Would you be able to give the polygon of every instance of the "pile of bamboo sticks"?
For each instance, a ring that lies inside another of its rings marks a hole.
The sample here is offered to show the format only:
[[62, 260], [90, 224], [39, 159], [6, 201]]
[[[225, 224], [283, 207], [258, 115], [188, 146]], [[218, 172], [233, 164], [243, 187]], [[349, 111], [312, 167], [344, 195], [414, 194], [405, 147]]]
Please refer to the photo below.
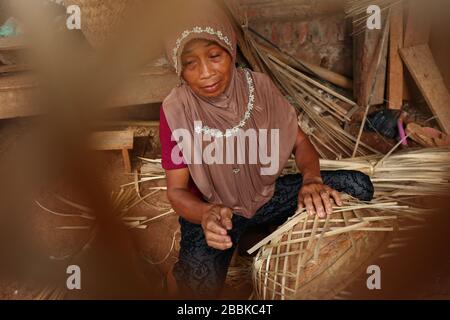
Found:
[[[350, 159], [334, 160], [320, 159], [321, 170], [353, 170], [360, 171], [370, 176], [375, 188], [375, 195], [394, 198], [398, 201], [402, 201], [402, 197], [433, 196], [443, 196], [448, 195], [450, 188], [450, 147], [439, 147], [426, 149], [406, 150], [395, 153], [391, 152], [386, 155], [371, 155]], [[135, 183], [141, 183], [147, 181], [165, 179], [164, 169], [162, 168], [160, 159], [150, 159], [140, 158], [147, 163], [139, 178]], [[294, 159], [289, 159], [282, 174], [298, 173]]]
[[[112, 211], [117, 214], [119, 218], [125, 226], [131, 229], [146, 229], [150, 223], [159, 222], [164, 218], [174, 214], [174, 211], [169, 204], [161, 199], [161, 194], [167, 189], [164, 187], [150, 187], [148, 194], [142, 195], [139, 186], [138, 176], [135, 172], [135, 182], [123, 186], [117, 191], [111, 191], [111, 197]], [[97, 235], [97, 230], [96, 219], [93, 210], [85, 206], [54, 193], [53, 199], [57, 200], [66, 208], [71, 208], [63, 210], [52, 209], [35, 199], [35, 203], [42, 211], [56, 216], [68, 218], [79, 218], [89, 223], [78, 225], [66, 225], [55, 227], [60, 230], [88, 230], [89, 234], [75, 251], [69, 254], [62, 256], [50, 256], [50, 260], [74, 260], [90, 248]], [[55, 285], [48, 285], [37, 293], [34, 298], [36, 300], [63, 300], [67, 294], [67, 288], [63, 285], [53, 284]], [[179, 228], [174, 233], [171, 242], [170, 248], [163, 258], [156, 261], [142, 253], [142, 258], [151, 264], [162, 264], [169, 258], [173, 251], [179, 250], [177, 240], [179, 240]], [[151, 217], [145, 216], [129, 216], [131, 210], [142, 203], [161, 213]], [[150, 170], [152, 176], [155, 172]], [[144, 176], [149, 175], [147, 172]]]
[[[229, 16], [234, 22], [238, 37], [238, 44], [244, 56], [253, 69], [268, 74], [281, 91], [298, 111], [302, 119], [301, 124], [303, 130], [309, 135], [310, 139], [322, 158], [335, 160], [350, 157], [358, 139], [344, 130], [345, 124], [349, 122], [352, 113], [359, 108], [351, 99], [340, 93], [335, 88], [329, 81], [324, 81], [323, 77], [318, 77], [317, 72], [301, 61], [285, 53], [265, 38], [266, 45], [262, 45], [256, 41], [255, 37], [264, 38], [246, 25], [245, 18], [239, 16], [239, 11], [232, 7], [228, 7]], [[355, 155], [361, 156], [378, 153], [377, 151], [363, 143], [359, 143]], [[342, 79], [326, 76], [334, 82], [343, 83]], [[347, 88], [350, 83], [346, 83]]]
[[[375, 190], [375, 196], [395, 198], [398, 201], [406, 201], [406, 198], [411, 198], [423, 196], [445, 196], [449, 194], [450, 190], [450, 147], [428, 148], [427, 149], [407, 150], [383, 156], [374, 155], [350, 159], [336, 160], [332, 160], [320, 159], [321, 170], [355, 170], [360, 171], [369, 175], [374, 186]], [[285, 174], [298, 172], [296, 168], [294, 159], [290, 159], [284, 171]]]
[[353, 24], [353, 34], [355, 35], [359, 34], [365, 30], [366, 26], [366, 21], [368, 20], [369, 14], [367, 10], [370, 6], [374, 5], [379, 7], [381, 12], [384, 12], [388, 10], [392, 7], [404, 1], [405, 0], [347, 0], [345, 10], [346, 18], [352, 18]]

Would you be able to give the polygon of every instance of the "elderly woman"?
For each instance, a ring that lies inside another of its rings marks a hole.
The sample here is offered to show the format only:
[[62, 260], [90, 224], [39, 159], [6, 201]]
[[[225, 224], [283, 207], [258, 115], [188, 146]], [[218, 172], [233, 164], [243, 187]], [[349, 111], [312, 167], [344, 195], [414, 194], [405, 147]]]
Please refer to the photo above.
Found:
[[[193, 18], [189, 21], [180, 22], [167, 41], [168, 56], [182, 82], [164, 100], [160, 114], [160, 137], [162, 149], [162, 165], [166, 172], [168, 197], [179, 218], [181, 233], [179, 259], [168, 276], [169, 291], [191, 298], [217, 298], [224, 283], [231, 258], [242, 234], [248, 227], [268, 223], [281, 224], [300, 207], [304, 207], [309, 214], [324, 217], [332, 212], [332, 204], [342, 205], [339, 192], [344, 192], [362, 200], [370, 201], [373, 196], [373, 187], [368, 176], [356, 171], [320, 171], [318, 154], [307, 137], [298, 126], [296, 112], [267, 75], [235, 66], [237, 43], [232, 27], [224, 14], [208, 2], [202, 1], [202, 9], [207, 15]], [[300, 174], [281, 176], [281, 171], [293, 153]], [[238, 140], [242, 143], [236, 145], [229, 142]], [[218, 154], [225, 154], [226, 161], [220, 158]], [[266, 159], [270, 153], [270, 162]]]

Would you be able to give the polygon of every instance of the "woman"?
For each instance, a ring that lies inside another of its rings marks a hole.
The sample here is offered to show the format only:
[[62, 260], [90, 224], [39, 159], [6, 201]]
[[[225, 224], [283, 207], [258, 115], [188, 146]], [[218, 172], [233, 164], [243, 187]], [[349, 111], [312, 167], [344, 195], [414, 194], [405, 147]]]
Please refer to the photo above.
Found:
[[[181, 81], [164, 101], [160, 116], [160, 136], [162, 148], [162, 165], [166, 172], [168, 197], [176, 213], [180, 216], [181, 236], [179, 259], [168, 277], [169, 290], [191, 298], [216, 298], [224, 283], [231, 257], [240, 237], [248, 227], [266, 223], [282, 223], [300, 207], [305, 207], [309, 215], [317, 214], [321, 217], [332, 213], [332, 203], [343, 205], [338, 192], [345, 192], [362, 200], [372, 200], [373, 187], [368, 176], [356, 171], [321, 172], [318, 155], [308, 138], [298, 126], [296, 113], [294, 109], [266, 75], [235, 67], [236, 53], [236, 39], [232, 27], [224, 14], [207, 1], [196, 2], [206, 14], [180, 22], [167, 42], [167, 54]], [[238, 138], [245, 134], [249, 142], [224, 150], [233, 162], [206, 161], [211, 154], [211, 143], [215, 145], [215, 154], [225, 148], [226, 142]], [[301, 174], [279, 176], [290, 155], [295, 154], [295, 160]], [[261, 160], [249, 161], [256, 149], [259, 156], [271, 154], [272, 164]], [[188, 140], [201, 135], [203, 139], [196, 144]], [[200, 155], [201, 161], [191, 161], [194, 154]], [[234, 153], [243, 154], [244, 161], [235, 161], [239, 157]]]

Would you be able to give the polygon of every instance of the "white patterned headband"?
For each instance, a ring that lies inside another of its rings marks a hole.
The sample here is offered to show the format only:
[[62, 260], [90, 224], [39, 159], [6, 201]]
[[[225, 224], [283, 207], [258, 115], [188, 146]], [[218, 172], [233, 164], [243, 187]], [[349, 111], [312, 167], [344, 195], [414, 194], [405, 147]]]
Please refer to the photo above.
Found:
[[178, 51], [180, 47], [183, 42], [190, 34], [194, 33], [198, 34], [205, 33], [216, 36], [227, 45], [231, 52], [233, 52], [233, 47], [232, 43], [229, 38], [220, 31], [214, 29], [211, 27], [202, 28], [197, 26], [192, 29], [183, 31], [180, 37], [176, 40], [176, 44], [173, 50], [173, 55], [172, 57], [177, 74], [180, 74], [180, 70], [178, 70]]

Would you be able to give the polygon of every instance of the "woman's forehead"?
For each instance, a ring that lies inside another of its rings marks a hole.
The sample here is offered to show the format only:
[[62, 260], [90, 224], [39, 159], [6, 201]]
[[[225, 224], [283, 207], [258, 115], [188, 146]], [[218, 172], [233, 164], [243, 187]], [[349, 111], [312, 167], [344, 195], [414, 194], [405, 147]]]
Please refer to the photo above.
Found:
[[193, 50], [198, 47], [204, 47], [217, 46], [222, 47], [215, 41], [206, 39], [196, 38], [198, 39], [193, 39], [188, 42], [184, 47], [183, 50], [182, 55], [186, 55], [192, 53]]

